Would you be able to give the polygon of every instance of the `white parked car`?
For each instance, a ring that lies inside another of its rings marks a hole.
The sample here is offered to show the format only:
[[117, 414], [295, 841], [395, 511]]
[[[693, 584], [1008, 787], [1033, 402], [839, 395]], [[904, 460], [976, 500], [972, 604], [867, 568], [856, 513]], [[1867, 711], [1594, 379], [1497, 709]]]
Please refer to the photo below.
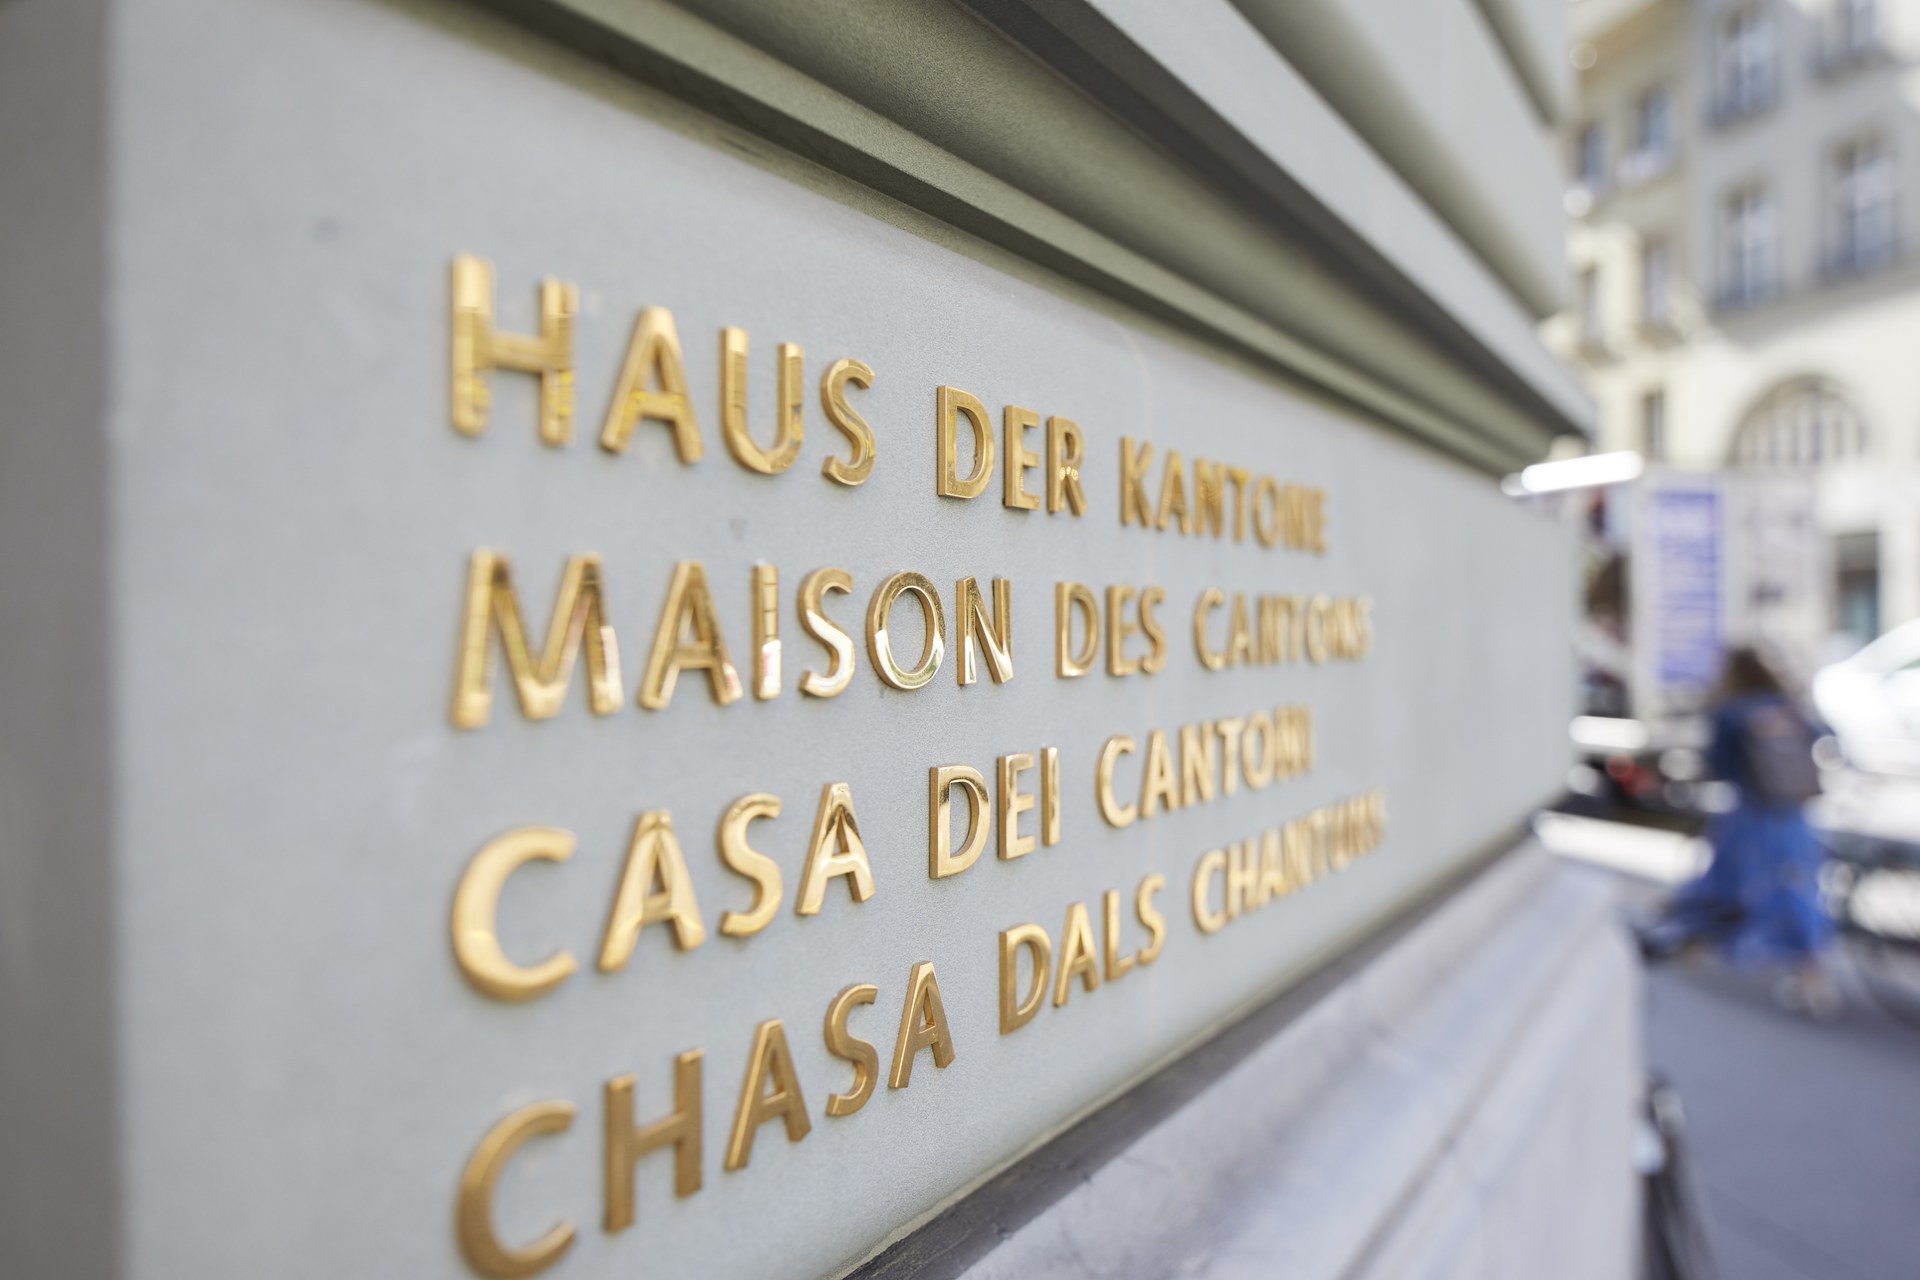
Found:
[[1849, 763], [1863, 771], [1920, 776], [1920, 620], [1896, 628], [1842, 662], [1821, 669], [1813, 679], [1812, 696], [1817, 712], [1833, 731]]

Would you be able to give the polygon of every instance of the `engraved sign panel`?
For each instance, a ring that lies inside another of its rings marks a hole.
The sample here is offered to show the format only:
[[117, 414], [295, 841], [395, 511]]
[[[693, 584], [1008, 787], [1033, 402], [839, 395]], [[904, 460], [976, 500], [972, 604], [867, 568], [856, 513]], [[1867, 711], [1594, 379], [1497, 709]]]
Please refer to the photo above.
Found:
[[[1564, 547], [1479, 476], [1344, 409], [818, 173], [749, 153], [633, 87], [472, 20], [333, 4], [224, 7], [219, 37], [176, 49], [162, 108], [130, 122], [140, 245], [117, 314], [128, 330], [118, 505], [132, 604], [115, 677], [129, 734], [124, 1029], [133, 1265], [140, 1274], [805, 1276], [844, 1268], [1354, 940], [1506, 833], [1563, 771], [1564, 623]], [[297, 49], [268, 78], [217, 74], [245, 48]]]

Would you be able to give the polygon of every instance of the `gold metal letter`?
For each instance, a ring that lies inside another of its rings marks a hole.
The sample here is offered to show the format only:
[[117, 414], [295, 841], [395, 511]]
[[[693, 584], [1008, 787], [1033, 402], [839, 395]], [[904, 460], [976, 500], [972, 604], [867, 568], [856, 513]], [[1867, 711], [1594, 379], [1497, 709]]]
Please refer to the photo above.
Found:
[[1196, 457], [1193, 461], [1194, 484], [1193, 523], [1195, 532], [1220, 538], [1224, 527], [1224, 498], [1223, 471], [1225, 464], [1216, 461], [1211, 463]]
[[872, 1093], [878, 1078], [878, 1055], [874, 1044], [851, 1035], [847, 1025], [853, 1006], [873, 1003], [878, 995], [874, 984], [862, 983], [847, 986], [836, 995], [828, 1007], [824, 1024], [824, 1039], [829, 1053], [853, 1063], [855, 1073], [852, 1087], [845, 1093], [830, 1093], [824, 1109], [829, 1117], [850, 1116], [862, 1108]]
[[789, 1143], [797, 1143], [807, 1135], [811, 1126], [780, 1018], [762, 1021], [756, 1028], [724, 1161], [727, 1171], [736, 1171], [747, 1166], [758, 1127], [777, 1116], [783, 1119]]
[[1040, 755], [1040, 842], [1049, 847], [1059, 844], [1061, 839], [1061, 815], [1058, 747], [1042, 747]]
[[1211, 801], [1215, 794], [1216, 743], [1211, 724], [1204, 722], [1182, 726], [1179, 735], [1179, 752], [1182, 783], [1181, 799], [1183, 807]]
[[702, 1188], [702, 1083], [703, 1050], [695, 1047], [676, 1056], [674, 1071], [674, 1108], [670, 1113], [643, 1126], [635, 1127], [633, 1091], [636, 1077], [631, 1073], [608, 1080], [603, 1089], [603, 1166], [604, 1228], [610, 1233], [623, 1230], [635, 1222], [635, 1166], [641, 1157], [669, 1145], [674, 1151], [674, 1189], [677, 1197], [688, 1197]]
[[1137, 592], [1131, 585], [1110, 585], [1106, 591], [1107, 671], [1112, 676], [1125, 676], [1141, 671], [1141, 663], [1124, 656], [1125, 640], [1139, 629], [1125, 618], [1125, 610]]
[[845, 593], [851, 590], [852, 578], [846, 571], [836, 568], [821, 568], [810, 573], [802, 580], [798, 602], [801, 624], [808, 633], [826, 647], [833, 661], [825, 674], [805, 672], [798, 683], [802, 694], [823, 699], [836, 696], [849, 686], [855, 660], [855, 650], [851, 636], [824, 614], [824, 596], [832, 592]]
[[875, 460], [875, 447], [871, 428], [861, 415], [846, 403], [845, 384], [850, 382], [863, 389], [871, 387], [875, 376], [873, 369], [858, 359], [842, 358], [832, 363], [823, 376], [820, 388], [821, 403], [829, 424], [842, 433], [854, 447], [852, 457], [846, 462], [831, 456], [823, 464], [821, 473], [834, 482], [848, 486], [858, 486], [870, 476]]
[[[936, 412], [938, 465], [936, 491], [938, 495], [970, 499], [976, 497], [985, 490], [993, 471], [994, 443], [986, 408], [977, 398], [964, 391], [943, 385], [938, 388]], [[965, 416], [972, 429], [975, 445], [975, 466], [972, 474], [963, 480], [957, 474], [956, 421], [957, 416]]]
[[1241, 740], [1241, 768], [1249, 787], [1258, 790], [1268, 785], [1273, 779], [1277, 755], [1273, 722], [1267, 713], [1256, 711], [1247, 717]]
[[[1253, 527], [1256, 538], [1263, 547], [1272, 547], [1279, 540], [1281, 533], [1280, 493], [1278, 483], [1272, 475], [1261, 475], [1257, 479], [1251, 504]], [[1263, 504], [1268, 514], [1268, 519], [1262, 520]]]
[[1152, 508], [1147, 492], [1146, 482], [1152, 455], [1152, 444], [1143, 440], [1136, 452], [1133, 448], [1131, 439], [1123, 436], [1120, 442], [1121, 524], [1138, 523], [1144, 527], [1152, 527]]
[[1077, 517], [1084, 514], [1086, 503], [1079, 470], [1084, 457], [1084, 438], [1080, 427], [1072, 420], [1059, 416], [1050, 416], [1047, 420], [1048, 511], [1055, 514], [1067, 507]]
[[1163, 467], [1163, 480], [1155, 527], [1164, 531], [1169, 527], [1170, 522], [1175, 523], [1182, 534], [1191, 533], [1191, 520], [1187, 502], [1184, 472], [1181, 455], [1177, 450], [1168, 449]]
[[452, 938], [456, 960], [464, 976], [479, 990], [500, 1000], [515, 1001], [530, 999], [558, 986], [578, 967], [575, 958], [565, 950], [556, 951], [533, 966], [519, 966], [507, 957], [497, 937], [497, 907], [506, 879], [517, 868], [532, 859], [564, 863], [576, 849], [576, 838], [571, 832], [551, 827], [525, 827], [508, 832], [482, 846], [459, 881], [452, 907]]
[[1217, 849], [1204, 854], [1196, 865], [1191, 891], [1193, 915], [1196, 925], [1203, 934], [1216, 933], [1229, 919], [1227, 911], [1211, 912], [1207, 903], [1212, 879], [1226, 868], [1225, 850]]
[[781, 687], [781, 642], [779, 636], [778, 573], [774, 565], [762, 563], [752, 566], [754, 667], [754, 695], [759, 701], [778, 697]]
[[1244, 541], [1245, 523], [1245, 486], [1252, 474], [1244, 467], [1230, 466], [1226, 468], [1227, 481], [1232, 485], [1234, 494], [1233, 537], [1236, 542]]
[[1106, 890], [1103, 896], [1103, 909], [1104, 981], [1110, 983], [1123, 976], [1135, 966], [1136, 957], [1121, 954], [1119, 947], [1120, 917], [1120, 896], [1118, 890]]
[[1209, 650], [1206, 633], [1208, 614], [1224, 602], [1224, 593], [1217, 587], [1207, 587], [1201, 594], [1196, 603], [1193, 618], [1193, 637], [1197, 656], [1204, 667], [1210, 670], [1221, 670], [1226, 664], [1225, 656]]
[[677, 948], [688, 951], [704, 942], [706, 934], [683, 855], [667, 810], [648, 810], [636, 817], [620, 880], [607, 923], [598, 964], [602, 971], [613, 972], [626, 965], [643, 925], [662, 919], [671, 923]]
[[955, 1052], [932, 962], [923, 960], [912, 965], [889, 1076], [889, 1089], [908, 1088], [915, 1058], [922, 1048], [931, 1048], [936, 1069], [943, 1069], [955, 1059]]
[[781, 800], [768, 793], [753, 793], [738, 799], [727, 809], [720, 820], [717, 839], [720, 857], [728, 868], [754, 882], [755, 896], [751, 908], [745, 913], [723, 910], [719, 925], [721, 934], [734, 937], [747, 937], [763, 929], [776, 915], [783, 893], [783, 879], [779, 865], [771, 858], [749, 847], [747, 840], [747, 824], [758, 818], [777, 818], [781, 810]]
[[576, 1109], [564, 1100], [531, 1103], [512, 1112], [487, 1132], [470, 1157], [460, 1179], [456, 1210], [456, 1232], [462, 1256], [477, 1273], [495, 1280], [512, 1280], [532, 1276], [556, 1262], [571, 1246], [575, 1233], [570, 1223], [561, 1220], [530, 1245], [514, 1248], [501, 1244], [493, 1229], [492, 1204], [495, 1185], [509, 1158], [530, 1137], [567, 1131]]
[[[1036, 924], [1023, 924], [999, 933], [1000, 953], [1000, 1033], [1004, 1035], [1026, 1024], [1037, 1012], [1046, 997], [1051, 956], [1050, 940], [1044, 929]], [[1033, 967], [1025, 995], [1016, 999], [1018, 956], [1023, 948], [1032, 956]]]
[[985, 652], [988, 671], [995, 684], [1004, 683], [1013, 675], [1011, 648], [1011, 581], [1005, 578], [993, 578], [992, 583], [994, 607], [990, 626], [976, 578], [968, 577], [956, 581], [956, 640], [958, 648], [957, 676], [960, 686], [970, 685], [977, 680], [975, 640]]
[[1157, 605], [1165, 600], [1165, 588], [1157, 586], [1147, 586], [1140, 591], [1139, 614], [1141, 632], [1149, 642], [1149, 651], [1137, 664], [1140, 671], [1152, 675], [1165, 667], [1168, 648], [1164, 633], [1154, 612]]
[[1164, 733], [1156, 728], [1147, 737], [1140, 808], [1140, 816], [1152, 817], [1163, 807], [1170, 812], [1181, 807], [1181, 797], [1172, 757]]
[[1325, 595], [1316, 595], [1309, 601], [1304, 626], [1305, 647], [1309, 661], [1317, 664], [1326, 660], [1328, 656], [1327, 634], [1328, 630], [1328, 614], [1332, 601]]
[[[1090, 670], [1098, 655], [1100, 643], [1100, 620], [1098, 603], [1090, 588], [1080, 583], [1060, 582], [1056, 584], [1056, 671], [1061, 678], [1081, 677]], [[1077, 612], [1085, 626], [1085, 645], [1077, 652], [1072, 645], [1072, 622]]]
[[[925, 575], [904, 570], [886, 579], [871, 598], [867, 618], [867, 642], [870, 657], [882, 679], [893, 688], [908, 691], [919, 689], [931, 681], [944, 658], [944, 612], [936, 591]], [[901, 593], [911, 593], [919, 598], [925, 617], [925, 637], [921, 659], [912, 670], [902, 670], [896, 662], [888, 630], [891, 608]]]
[[707, 670], [713, 699], [722, 706], [741, 698], [740, 678], [728, 655], [702, 565], [697, 561], [677, 561], [637, 697], [642, 706], [656, 710], [668, 706], [680, 671], [691, 669]]
[[1136, 954], [1136, 962], [1143, 967], [1157, 959], [1164, 947], [1167, 932], [1164, 918], [1153, 903], [1153, 896], [1165, 885], [1165, 877], [1156, 871], [1143, 878], [1136, 890], [1135, 905], [1137, 918], [1149, 931], [1149, 943]]
[[1019, 774], [1034, 766], [1034, 757], [1028, 752], [1003, 755], [998, 759], [998, 805], [999, 813], [997, 853], [1000, 860], [1009, 860], [1034, 850], [1036, 841], [1033, 835], [1021, 836], [1018, 831], [1019, 815], [1035, 807], [1036, 795], [1019, 791]]
[[1098, 959], [1088, 913], [1084, 903], [1076, 902], [1069, 906], [1063, 927], [1059, 964], [1055, 973], [1053, 1005], [1060, 1006], [1066, 1005], [1073, 977], [1081, 978], [1085, 990], [1092, 993], [1100, 983]]
[[1222, 794], [1228, 796], [1235, 794], [1240, 778], [1240, 738], [1246, 722], [1236, 717], [1216, 720], [1212, 727], [1222, 741]]
[[1294, 887], [1287, 877], [1283, 853], [1283, 840], [1281, 827], [1268, 827], [1259, 838], [1260, 862], [1260, 878], [1259, 897], [1263, 902], [1288, 895]]
[[1229, 617], [1228, 644], [1226, 659], [1228, 665], [1249, 665], [1254, 659], [1253, 639], [1247, 611], [1245, 594], [1237, 591], [1232, 597]]
[[[929, 827], [929, 874], [934, 880], [956, 874], [971, 866], [986, 846], [987, 828], [982, 816], [989, 808], [985, 779], [979, 771], [965, 764], [930, 768]], [[962, 847], [956, 854], [951, 847], [951, 787], [960, 785], [967, 796], [968, 824]]]
[[493, 325], [494, 285], [492, 266], [483, 259], [462, 254], [454, 259], [452, 270], [451, 410], [453, 426], [462, 434], [472, 436], [484, 431], [491, 396], [484, 374], [494, 368], [533, 373], [539, 377], [539, 437], [545, 444], [558, 447], [570, 440], [573, 409], [572, 328], [578, 309], [578, 291], [575, 285], [551, 279], [542, 282], [539, 292], [540, 332], [537, 337], [498, 331]]
[[1003, 505], [1010, 509], [1035, 510], [1039, 505], [1039, 496], [1024, 491], [1025, 471], [1040, 466], [1040, 455], [1025, 448], [1025, 432], [1039, 425], [1039, 417], [1034, 411], [1009, 404], [1003, 411]]
[[1099, 809], [1104, 819], [1113, 827], [1123, 828], [1132, 824], [1140, 814], [1137, 806], [1132, 803], [1122, 804], [1117, 800], [1113, 786], [1113, 769], [1119, 755], [1135, 752], [1137, 745], [1133, 739], [1125, 735], [1116, 735], [1104, 741], [1098, 760], [1096, 775], [1096, 793]]
[[682, 350], [670, 311], [659, 307], [646, 307], [638, 314], [603, 423], [599, 442], [604, 451], [625, 453], [638, 420], [651, 419], [670, 424], [677, 455], [682, 463], [696, 463], [703, 455], [703, 443], [688, 391]]
[[1226, 910], [1230, 919], [1258, 908], [1265, 904], [1261, 895], [1262, 881], [1258, 847], [1254, 840], [1243, 840], [1227, 846], [1228, 861], [1226, 875]]
[[750, 436], [747, 426], [747, 373], [748, 335], [741, 329], [730, 327], [721, 330], [721, 375], [722, 435], [729, 452], [742, 465], [760, 474], [775, 475], [787, 470], [798, 456], [803, 436], [802, 402], [803, 398], [802, 347], [785, 342], [778, 346], [778, 407], [777, 432], [772, 449], [762, 449]]
[[811, 836], [796, 913], [803, 915], [817, 914], [822, 907], [827, 880], [845, 875], [852, 900], [858, 904], [871, 898], [875, 891], [872, 873], [853, 809], [849, 784], [842, 782], [824, 786]]
[[496, 623], [509, 670], [523, 714], [538, 721], [555, 715], [564, 701], [577, 652], [584, 648], [588, 673], [588, 703], [594, 714], [610, 714], [623, 700], [617, 640], [607, 620], [599, 557], [584, 554], [569, 558], [548, 627], [545, 647], [537, 663], [531, 655], [505, 556], [483, 549], [473, 553], [470, 564], [457, 661], [452, 720], [457, 728], [476, 728], [488, 722], [492, 699], [492, 669], [489, 621]]

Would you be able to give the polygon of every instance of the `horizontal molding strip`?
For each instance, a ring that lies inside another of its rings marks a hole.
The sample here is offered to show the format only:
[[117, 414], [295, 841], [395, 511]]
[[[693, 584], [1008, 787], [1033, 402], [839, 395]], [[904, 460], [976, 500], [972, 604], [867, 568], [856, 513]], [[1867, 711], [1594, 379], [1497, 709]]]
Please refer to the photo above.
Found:
[[[853, 0], [803, 0], [770, 8], [741, 0], [715, 0], [700, 17], [664, 0], [468, 0], [755, 136], [1040, 266], [1286, 375], [1301, 379], [1480, 470], [1497, 474], [1538, 459], [1553, 435], [1580, 427], [1536, 404], [1523, 406], [1326, 266], [1315, 254], [1203, 185], [1082, 91], [1037, 65], [1033, 56], [969, 11], [946, 4], [870, 7]], [[1038, 134], [1071, 142], [1071, 155], [1025, 153], [1011, 159], [1018, 185], [960, 153], [1004, 144], [1016, 119], [1027, 142]], [[884, 114], [821, 79], [814, 64], [831, 57], [836, 79], [868, 69], [868, 99], [895, 93]], [[1128, 244], [1062, 205], [1090, 206], [1130, 218]], [[896, 57], [885, 71], [875, 63], [886, 47], [944, 50], [937, 66]], [[754, 41], [723, 28], [728, 20], [752, 27]], [[1224, 269], [1233, 278], [1221, 289], [1211, 277]], [[1048, 201], [1024, 188], [1048, 185]]]

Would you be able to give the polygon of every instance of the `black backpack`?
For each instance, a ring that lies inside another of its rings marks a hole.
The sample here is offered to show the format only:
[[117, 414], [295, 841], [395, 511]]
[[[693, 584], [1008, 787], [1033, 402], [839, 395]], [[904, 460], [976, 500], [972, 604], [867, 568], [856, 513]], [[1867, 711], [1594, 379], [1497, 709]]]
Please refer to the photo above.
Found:
[[1740, 751], [1746, 774], [1744, 781], [1751, 799], [1770, 805], [1802, 804], [1821, 794], [1820, 772], [1813, 758], [1814, 736], [1806, 721], [1790, 707], [1782, 703], [1765, 703], [1753, 709], [1746, 717], [1741, 736]]

